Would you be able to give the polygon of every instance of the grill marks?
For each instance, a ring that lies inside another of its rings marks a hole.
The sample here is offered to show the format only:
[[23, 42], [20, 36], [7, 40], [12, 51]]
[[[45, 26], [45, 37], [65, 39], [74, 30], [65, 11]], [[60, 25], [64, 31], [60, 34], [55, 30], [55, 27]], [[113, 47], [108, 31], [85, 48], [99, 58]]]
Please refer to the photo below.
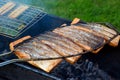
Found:
[[[56, 52], [46, 45], [42, 43], [36, 39], [30, 41], [26, 43], [25, 43], [22, 45], [16, 48], [15, 53], [15, 54], [19, 54], [17, 53], [20, 52], [22, 54], [18, 55], [18, 57], [23, 54], [25, 53], [31, 57], [29, 58], [47, 58], [52, 57], [50, 58], [56, 57], [60, 57], [60, 55]], [[46, 61], [48, 60], [40, 61], [29, 61], [29, 63], [37, 67], [42, 69], [47, 72], [49, 72], [58, 64], [63, 60], [61, 59], [55, 59], [57, 60], [52, 60]], [[40, 45], [37, 45], [38, 44]]]
[[[71, 41], [68, 41], [68, 43], [66, 43], [62, 41], [60, 41], [54, 38], [45, 36], [44, 34], [44, 36], [42, 35], [41, 34], [40, 38], [43, 39], [42, 42], [47, 45], [51, 47], [52, 49], [56, 51], [62, 56], [67, 56], [76, 54], [81, 53], [83, 52], [82, 48], [79, 48], [79, 50], [77, 50], [71, 47], [73, 45], [69, 43], [72, 43]], [[77, 57], [66, 58], [67, 61], [73, 64], [74, 62], [75, 64], [76, 60], [81, 56], [77, 56]], [[79, 47], [77, 45], [74, 46]], [[42, 37], [43, 38], [41, 38], [41, 37]], [[45, 40], [45, 38], [46, 38], [46, 39]], [[71, 45], [71, 46], [70, 47], [70, 45]]]
[[96, 33], [102, 36], [103, 38], [104, 36], [106, 40], [108, 40], [113, 37], [115, 36], [113, 35], [117, 35], [117, 32], [115, 31], [114, 30], [102, 25], [93, 23], [88, 23], [90, 24], [85, 25], [87, 24], [78, 24], [79, 27], [81, 27], [91, 30]]
[[[79, 24], [79, 23], [75, 26], [77, 26], [77, 29], [84, 29], [84, 30], [92, 33], [98, 36], [102, 37], [107, 41], [108, 41], [113, 38], [114, 38], [112, 41], [110, 41], [109, 45], [114, 46], [114, 47], [118, 46], [119, 41], [120, 37], [117, 32], [114, 30], [103, 25], [94, 23], [84, 24]], [[115, 35], [117, 35], [119, 36], [117, 36]], [[115, 37], [116, 36], [116, 38], [113, 37]]]
[[[54, 51], [51, 48], [41, 42], [41, 41], [39, 41], [37, 39], [33, 39], [32, 41], [30, 41], [28, 43], [25, 43], [22, 45], [21, 46], [17, 47], [17, 49], [27, 53], [27, 54], [31, 55], [31, 58], [36, 58], [37, 57], [37, 58], [44, 58], [45, 57], [45, 58], [48, 58], [48, 57], [60, 57], [60, 55], [59, 54], [56, 54], [56, 52]], [[28, 50], [25, 50], [25, 49], [28, 49]], [[34, 55], [36, 56], [34, 57]], [[34, 41], [33, 41], [34, 40]], [[39, 45], [38, 44], [39, 44]], [[21, 49], [22, 49], [22, 50]]]
[[97, 47], [98, 47], [98, 41], [99, 43], [103, 42], [104, 39], [100, 38], [101, 37], [96, 36], [93, 34], [89, 33], [85, 31], [76, 29], [70, 26], [71, 27], [65, 27], [61, 29], [62, 28], [55, 29], [53, 32], [57, 33], [63, 36], [67, 37], [73, 41], [77, 44], [81, 46], [82, 47], [87, 50], [91, 50]]
[[[24, 48], [28, 48], [26, 51], [26, 53], [30, 55], [32, 59], [32, 55], [34, 59], [35, 58], [39, 58], [39, 56], [43, 57], [44, 59], [44, 55], [46, 57], [46, 55], [48, 56], [47, 58], [49, 57], [56, 57], [58, 56], [53, 56], [52, 50], [51, 52], [51, 50], [48, 51], [48, 48], [45, 49], [45, 45], [48, 45], [51, 49], [55, 51], [62, 56], [67, 56], [76, 54], [84, 52], [83, 51], [83, 49], [79, 46], [73, 43], [73, 42], [66, 38], [57, 34], [52, 32], [48, 32], [48, 33], [40, 35], [32, 40], [29, 41], [29, 42], [22, 44], [23, 45], [16, 48], [19, 49]], [[73, 64], [73, 63], [77, 62], [75, 61], [81, 57], [79, 56], [76, 57], [66, 58], [67, 61]], [[46, 50], [48, 53], [49, 51], [51, 54], [52, 52], [52, 56], [49, 56], [50, 54], [46, 54]], [[74, 47], [71, 47], [72, 46]], [[35, 52], [32, 52], [33, 51]], [[41, 55], [38, 55], [39, 54]]]
[[[84, 29], [82, 28], [81, 30], [80, 27], [77, 26], [70, 26], [70, 27], [72, 30], [76, 30], [80, 32], [84, 32], [84, 34], [81, 35], [85, 35], [85, 36], [87, 39], [91, 44], [93, 49], [102, 46], [104, 43], [105, 41], [103, 37], [101, 38], [101, 36], [98, 35], [97, 33], [93, 33], [93, 31], [92, 32], [90, 30], [89, 31], [88, 30], [85, 30], [85, 28]], [[85, 34], [86, 34], [86, 35]], [[96, 35], [97, 34], [97, 35]]]
[[[48, 33], [41, 35], [52, 39], [58, 43], [62, 43], [60, 44], [63, 45], [67, 47], [68, 48], [69, 48], [74, 51], [82, 52], [82, 48], [79, 46], [75, 44], [75, 43], [68, 39], [64, 37], [59, 35], [52, 32], [48, 32]], [[72, 46], [72, 47], [71, 48], [71, 46]]]

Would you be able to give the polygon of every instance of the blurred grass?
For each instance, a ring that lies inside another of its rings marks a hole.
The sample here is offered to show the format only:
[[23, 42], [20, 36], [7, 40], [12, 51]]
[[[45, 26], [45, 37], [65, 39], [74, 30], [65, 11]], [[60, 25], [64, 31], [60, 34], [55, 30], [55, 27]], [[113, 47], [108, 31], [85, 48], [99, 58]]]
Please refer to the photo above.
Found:
[[[75, 18], [76, 17], [80, 18], [80, 19], [85, 21], [88, 22], [108, 22], [112, 24], [117, 27], [117, 30], [118, 28], [120, 32], [120, 10], [119, 6], [120, 4], [120, 0], [28, 0], [29, 3], [27, 3], [35, 6], [39, 6], [44, 8], [46, 12], [49, 12], [47, 13], [62, 17], [63, 18], [69, 19], [71, 20]], [[19, 1], [23, 1], [21, 0], [16, 0]]]

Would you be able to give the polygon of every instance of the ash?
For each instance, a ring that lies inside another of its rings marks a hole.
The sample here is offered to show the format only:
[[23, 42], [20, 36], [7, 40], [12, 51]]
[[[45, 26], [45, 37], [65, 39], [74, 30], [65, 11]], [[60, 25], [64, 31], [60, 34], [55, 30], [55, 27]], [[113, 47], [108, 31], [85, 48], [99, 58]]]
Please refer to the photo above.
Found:
[[100, 69], [99, 69], [98, 65], [97, 65], [92, 62], [88, 60], [83, 60], [81, 59], [73, 65], [70, 64], [64, 61], [58, 66], [55, 68], [51, 74], [52, 74], [62, 79], [63, 80], [115, 80], [111, 78], [107, 73]]

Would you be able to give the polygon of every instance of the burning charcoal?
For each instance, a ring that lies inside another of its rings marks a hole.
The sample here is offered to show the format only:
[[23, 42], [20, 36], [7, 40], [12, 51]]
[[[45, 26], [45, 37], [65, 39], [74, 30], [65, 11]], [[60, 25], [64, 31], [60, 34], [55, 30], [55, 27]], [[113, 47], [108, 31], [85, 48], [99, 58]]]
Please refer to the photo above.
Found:
[[63, 62], [56, 68], [54, 70], [51, 74], [53, 74], [58, 77], [59, 77], [63, 80], [113, 80], [108, 74], [103, 71], [99, 69], [98, 65], [94, 64], [95, 63], [88, 61], [90, 60], [86, 60], [80, 59], [78, 62], [73, 65], [69, 64], [66, 62], [65, 61]]

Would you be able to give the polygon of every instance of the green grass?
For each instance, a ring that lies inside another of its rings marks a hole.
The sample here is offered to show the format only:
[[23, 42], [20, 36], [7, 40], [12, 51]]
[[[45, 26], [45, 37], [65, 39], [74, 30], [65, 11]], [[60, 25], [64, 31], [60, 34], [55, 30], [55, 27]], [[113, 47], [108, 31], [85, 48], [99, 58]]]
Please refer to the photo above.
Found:
[[[45, 11], [49, 13], [50, 14], [51, 14], [62, 17], [63, 18], [69, 19], [71, 20], [75, 18], [76, 17], [77, 17], [87, 22], [108, 22], [112, 24], [118, 28], [116, 29], [119, 29], [120, 31], [120, 7], [119, 9], [120, 1], [118, 0], [25, 0], [30, 2], [29, 3], [29, 4], [42, 7], [46, 10]], [[25, 1], [23, 0], [16, 0], [19, 1]]]

